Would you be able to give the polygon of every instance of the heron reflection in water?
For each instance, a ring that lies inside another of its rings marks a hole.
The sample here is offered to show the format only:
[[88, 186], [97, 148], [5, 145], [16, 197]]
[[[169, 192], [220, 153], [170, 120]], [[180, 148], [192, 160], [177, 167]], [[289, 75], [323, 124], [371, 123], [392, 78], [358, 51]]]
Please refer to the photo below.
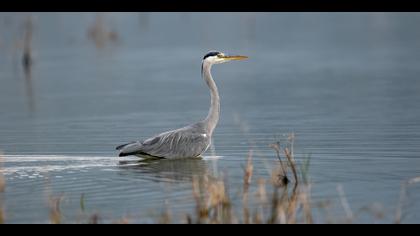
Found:
[[125, 170], [118, 173], [124, 176], [134, 176], [139, 179], [143, 179], [156, 182], [191, 182], [195, 176], [205, 176], [210, 173], [209, 164], [207, 160], [196, 158], [174, 159], [162, 159], [144, 158], [146, 159], [134, 160], [123, 160], [119, 161], [118, 168]]
[[220, 108], [220, 98], [216, 84], [211, 75], [211, 67], [215, 64], [219, 64], [235, 60], [242, 60], [248, 58], [245, 56], [229, 56], [217, 51], [211, 51], [203, 57], [201, 71], [203, 77], [209, 88], [211, 96], [211, 103], [208, 115], [204, 120], [198, 122], [182, 128], [162, 133], [143, 141], [137, 141], [118, 146], [116, 149], [120, 151], [119, 156], [129, 156], [133, 155], [142, 157], [146, 156], [171, 159], [184, 158], [191, 158], [198, 157], [208, 149], [210, 145], [213, 132], [219, 120]]

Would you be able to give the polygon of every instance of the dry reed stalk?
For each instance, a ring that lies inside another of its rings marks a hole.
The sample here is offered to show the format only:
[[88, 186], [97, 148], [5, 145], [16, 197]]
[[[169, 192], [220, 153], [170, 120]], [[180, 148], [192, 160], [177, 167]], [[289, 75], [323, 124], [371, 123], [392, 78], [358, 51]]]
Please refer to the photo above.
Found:
[[[279, 188], [275, 186], [274, 187], [273, 194], [271, 198], [271, 213], [269, 218], [267, 222], [267, 224], [275, 224], [277, 220], [279, 214], [278, 214], [280, 209], [280, 212], [282, 209], [281, 204], [282, 200], [278, 197], [279, 192]], [[284, 195], [284, 192], [283, 193]]]
[[254, 223], [259, 224], [260, 224], [265, 217], [264, 211], [264, 207], [267, 203], [267, 195], [266, 188], [265, 179], [261, 178], [257, 180], [258, 186], [256, 196], [259, 201], [259, 206], [257, 210], [254, 215], [253, 219]]
[[62, 221], [62, 216], [60, 206], [60, 204], [63, 198], [63, 196], [58, 196], [60, 197], [50, 197], [49, 201], [50, 207], [50, 222], [53, 224], [60, 224]]
[[245, 224], [249, 224], [250, 222], [250, 213], [248, 204], [249, 186], [250, 186], [253, 172], [252, 157], [252, 150], [250, 150], [247, 163], [246, 168], [244, 168], [244, 172], [243, 195], [243, 221]]
[[[203, 196], [201, 196], [201, 190], [200, 181], [198, 177], [194, 176], [192, 179], [192, 191], [194, 199], [196, 203], [196, 215], [197, 219], [196, 223], [200, 224], [205, 222], [208, 218], [209, 214], [209, 212], [205, 205], [203, 198]], [[206, 177], [203, 181], [207, 181]]]
[[229, 202], [229, 201], [226, 195], [224, 182], [221, 180], [217, 180], [213, 181], [210, 181], [206, 187], [207, 187], [207, 191], [209, 195], [207, 200], [207, 204], [208, 208], [213, 212], [211, 219], [213, 223], [217, 223], [221, 221], [224, 217], [225, 212], [225, 208], [224, 208]]

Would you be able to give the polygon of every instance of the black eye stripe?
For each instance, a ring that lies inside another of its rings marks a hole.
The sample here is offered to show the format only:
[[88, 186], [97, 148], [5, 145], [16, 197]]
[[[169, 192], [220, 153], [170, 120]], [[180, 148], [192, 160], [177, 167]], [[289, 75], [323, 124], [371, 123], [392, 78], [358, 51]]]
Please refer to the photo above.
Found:
[[216, 51], [212, 51], [208, 53], [203, 57], [203, 60], [207, 58], [208, 57], [212, 56], [216, 56], [221, 53]]

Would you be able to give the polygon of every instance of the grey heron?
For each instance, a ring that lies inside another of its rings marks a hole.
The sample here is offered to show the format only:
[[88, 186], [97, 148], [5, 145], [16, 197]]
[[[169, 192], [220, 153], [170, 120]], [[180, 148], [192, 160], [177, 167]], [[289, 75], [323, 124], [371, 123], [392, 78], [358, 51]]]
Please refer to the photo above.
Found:
[[239, 60], [246, 59], [246, 56], [230, 56], [220, 52], [214, 51], [210, 51], [203, 57], [201, 69], [201, 74], [209, 88], [211, 97], [210, 109], [206, 118], [198, 122], [179, 129], [164, 132], [143, 141], [137, 141], [118, 146], [116, 149], [120, 151], [119, 155], [120, 157], [133, 155], [138, 156], [148, 156], [160, 158], [174, 159], [179, 158], [191, 158], [198, 157], [208, 149], [211, 143], [213, 132], [219, 120], [220, 108], [220, 100], [218, 90], [216, 84], [211, 75], [211, 65], [223, 63], [234, 60]]

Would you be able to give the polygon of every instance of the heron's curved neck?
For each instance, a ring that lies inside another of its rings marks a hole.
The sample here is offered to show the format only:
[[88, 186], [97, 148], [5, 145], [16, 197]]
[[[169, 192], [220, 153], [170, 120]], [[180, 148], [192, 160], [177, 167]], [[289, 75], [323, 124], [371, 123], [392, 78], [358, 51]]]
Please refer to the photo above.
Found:
[[220, 100], [218, 90], [216, 85], [213, 79], [210, 71], [212, 65], [209, 63], [204, 62], [202, 66], [202, 75], [210, 90], [211, 98], [211, 103], [208, 115], [204, 121], [205, 121], [206, 127], [210, 135], [212, 135], [213, 131], [215, 128], [218, 122], [220, 113]]

